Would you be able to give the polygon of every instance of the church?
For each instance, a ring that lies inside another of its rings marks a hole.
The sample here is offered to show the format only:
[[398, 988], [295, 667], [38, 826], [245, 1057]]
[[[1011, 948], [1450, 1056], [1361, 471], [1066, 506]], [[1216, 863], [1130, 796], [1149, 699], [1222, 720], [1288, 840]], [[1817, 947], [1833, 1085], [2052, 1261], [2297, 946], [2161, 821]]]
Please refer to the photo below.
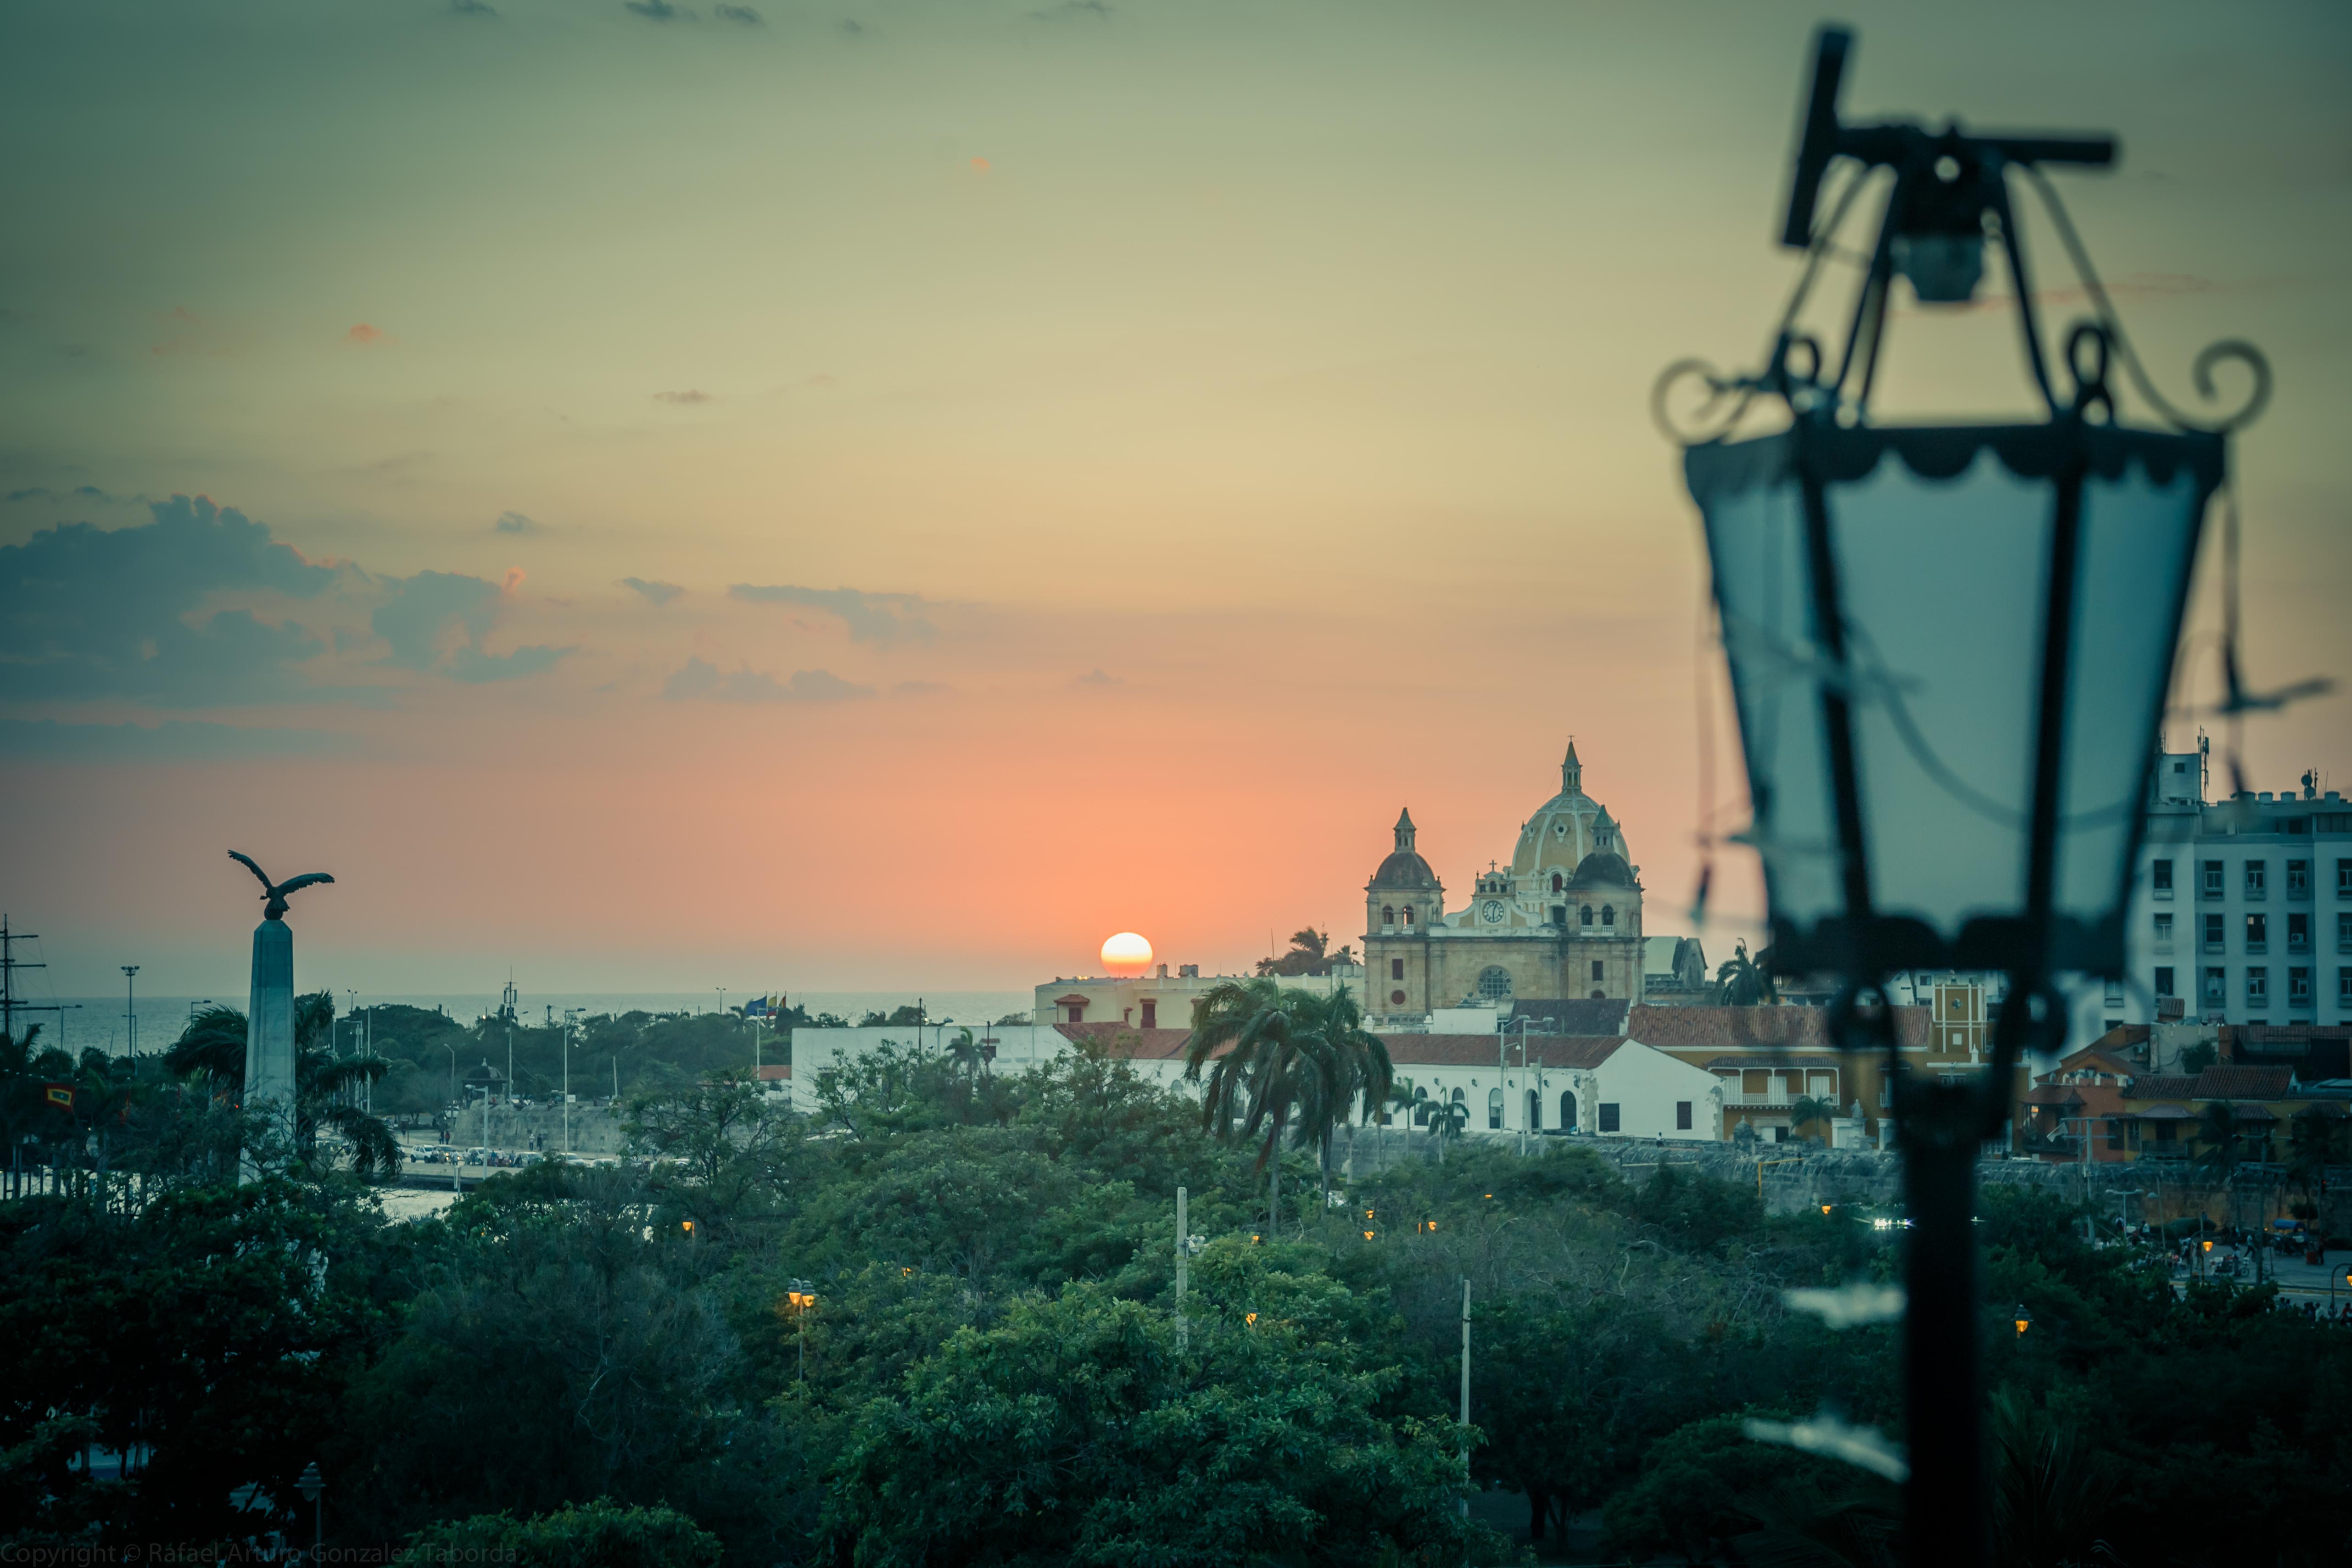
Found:
[[1367, 1011], [1378, 1026], [1412, 1028], [1436, 1009], [1512, 1001], [1580, 999], [1643, 1000], [1643, 972], [1642, 889], [1622, 831], [1606, 809], [1584, 793], [1579, 759], [1572, 740], [1562, 765], [1559, 792], [1539, 807], [1521, 829], [1508, 868], [1477, 873], [1467, 904], [1449, 913], [1444, 883], [1416, 847], [1417, 828], [1406, 810], [1394, 826], [1394, 848], [1367, 883]]

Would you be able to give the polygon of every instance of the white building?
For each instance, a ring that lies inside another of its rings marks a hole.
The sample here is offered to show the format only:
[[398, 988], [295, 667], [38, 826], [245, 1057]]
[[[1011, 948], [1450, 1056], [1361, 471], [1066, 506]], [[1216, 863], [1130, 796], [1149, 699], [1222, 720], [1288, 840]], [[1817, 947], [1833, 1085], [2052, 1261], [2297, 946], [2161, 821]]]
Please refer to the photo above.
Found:
[[2352, 1023], [2352, 804], [2306, 774], [2302, 793], [2246, 791], [2220, 803], [2206, 800], [2206, 752], [2161, 754], [2130, 908], [2126, 982], [2095, 988], [2077, 1010], [2077, 1039], [2091, 1038], [2116, 1025], [2197, 1020], [2231, 1025]]
[[[1711, 1141], [1721, 1135], [1724, 1088], [1718, 1076], [1622, 1036], [1505, 1036], [1490, 1028], [1475, 1033], [1397, 1033], [1385, 1036], [1397, 1076], [1430, 1104], [1449, 1101], [1465, 1105], [1470, 1135], [1580, 1134]], [[1090, 1040], [1125, 1058], [1144, 1077], [1169, 1088], [1199, 1092], [1184, 1077], [1187, 1029], [1097, 1023], [999, 1026], [974, 1033], [999, 1071], [1018, 1071], [1072, 1052], [1080, 1039]], [[793, 1030], [793, 1079], [803, 1086], [793, 1103], [803, 1112], [814, 1109], [814, 1082], [818, 1072], [874, 1051], [886, 1041], [910, 1046], [919, 1036], [913, 1028], [803, 1029]], [[936, 1025], [920, 1030], [922, 1043], [937, 1048], [945, 1036]], [[1485, 1009], [1465, 1009], [1491, 1020]]]

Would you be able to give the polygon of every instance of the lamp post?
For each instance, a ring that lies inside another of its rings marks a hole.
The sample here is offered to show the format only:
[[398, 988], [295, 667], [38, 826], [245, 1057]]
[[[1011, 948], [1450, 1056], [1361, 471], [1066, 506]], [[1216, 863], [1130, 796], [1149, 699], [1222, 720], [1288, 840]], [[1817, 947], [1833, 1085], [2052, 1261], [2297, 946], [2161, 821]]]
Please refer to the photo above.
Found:
[[447, 1141], [449, 1153], [452, 1158], [452, 1188], [454, 1192], [462, 1191], [461, 1166], [456, 1158], [457, 1147], [455, 1134], [457, 1130], [457, 1120], [461, 1111], [458, 1101], [457, 1080], [454, 1044], [445, 1042], [445, 1049], [450, 1054], [451, 1111], [450, 1134]]
[[142, 966], [125, 965], [120, 967], [126, 977], [126, 993], [125, 1038], [127, 1054], [135, 1061], [137, 1054], [135, 999], [135, 977]]
[[807, 1311], [816, 1303], [812, 1283], [804, 1280], [794, 1280], [790, 1282], [786, 1299], [794, 1312], [798, 1330], [799, 1381], [805, 1383], [805, 1318]]
[[313, 1461], [307, 1464], [297, 1481], [297, 1487], [305, 1500], [312, 1502], [314, 1507], [314, 1544], [311, 1561], [315, 1565], [323, 1560], [322, 1495], [325, 1484], [318, 1465]]
[[[2216, 344], [2197, 363], [2197, 383], [2210, 395], [2212, 363], [2235, 360], [2255, 378], [2248, 402], [2229, 416], [2200, 424], [2156, 394], [2040, 165], [2112, 163], [2111, 139], [1972, 134], [1906, 122], [1847, 126], [1836, 104], [1851, 35], [1822, 30], [1781, 241], [1809, 255], [1760, 373], [1722, 378], [1687, 361], [1661, 377], [1653, 409], [1668, 426], [1671, 394], [1693, 376], [1704, 383], [1706, 429], [1678, 429], [1688, 486], [1702, 514], [1745, 760], [1779, 968], [1841, 975], [1827, 1026], [1841, 1051], [1884, 1051], [1892, 1080], [1906, 1205], [1906, 1559], [1979, 1567], [1987, 1560], [1973, 1187], [1979, 1146], [2008, 1131], [2011, 1080], [2021, 1051], [2058, 1049], [2068, 1016], [2053, 977], [2066, 970], [2121, 977], [2125, 912], [2160, 716], [2204, 511], [2226, 470], [2226, 438], [2267, 400], [2268, 367], [2246, 344]], [[1979, 292], [1989, 236], [2004, 260], [2027, 371], [2048, 417], [2025, 424], [1880, 425], [1869, 402], [1898, 275], [1921, 307], [1965, 304]], [[2009, 981], [1987, 1066], [1968, 1082], [1940, 1082], [1901, 1063], [1888, 977], [1920, 968], [2000, 971]], [[2054, 383], [2010, 190], [2012, 173], [2039, 191], [2094, 311], [2070, 332]], [[1799, 313], [1855, 198], [1885, 169], [1892, 177], [1839, 353], [1799, 328]], [[2114, 363], [2171, 430], [2126, 427], [2107, 378]], [[1764, 397], [1786, 407], [1788, 429], [1738, 440], [1745, 413]], [[1824, 175], [1841, 159], [1857, 165], [1816, 225]]]

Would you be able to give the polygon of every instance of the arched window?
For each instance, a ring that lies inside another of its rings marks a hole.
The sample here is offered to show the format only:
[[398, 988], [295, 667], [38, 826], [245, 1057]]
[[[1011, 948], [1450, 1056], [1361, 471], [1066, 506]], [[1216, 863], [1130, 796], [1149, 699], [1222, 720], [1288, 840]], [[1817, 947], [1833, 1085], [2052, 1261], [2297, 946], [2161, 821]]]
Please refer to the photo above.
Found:
[[1569, 1131], [1577, 1130], [1578, 1126], [1576, 1100], [1572, 1092], [1562, 1092], [1559, 1103], [1559, 1128]]
[[1417, 1086], [1413, 1089], [1412, 1117], [1413, 1125], [1426, 1127], [1429, 1124], [1431, 1103], [1426, 1089]]
[[1402, 925], [1407, 928], [1411, 928], [1414, 924], [1414, 910], [1410, 906], [1405, 906], [1402, 912]]
[[1559, 873], [1554, 873], [1550, 879], [1550, 891], [1556, 894], [1564, 889], [1564, 880]]
[[1395, 912], [1393, 906], [1384, 906], [1381, 911], [1381, 918], [1383, 927], [1392, 926], [1395, 923]]
[[1503, 1126], [1503, 1092], [1499, 1085], [1489, 1091], [1487, 1109], [1487, 1124], [1490, 1130], [1500, 1130]]
[[1542, 1127], [1541, 1105], [1539, 1094], [1535, 1090], [1528, 1090], [1526, 1095], [1526, 1124], [1528, 1131], [1540, 1131]]
[[1603, 905], [1601, 914], [1601, 925], [1605, 927], [1613, 927], [1615, 923], [1613, 906]]
[[1481, 971], [1476, 983], [1476, 992], [1482, 998], [1491, 1000], [1500, 1000], [1512, 995], [1512, 983], [1508, 971], [1498, 966], [1491, 966]]
[[1581, 925], [1589, 928], [1594, 925], [1594, 912], [1591, 906], [1586, 905], [1581, 907], [1580, 920]]

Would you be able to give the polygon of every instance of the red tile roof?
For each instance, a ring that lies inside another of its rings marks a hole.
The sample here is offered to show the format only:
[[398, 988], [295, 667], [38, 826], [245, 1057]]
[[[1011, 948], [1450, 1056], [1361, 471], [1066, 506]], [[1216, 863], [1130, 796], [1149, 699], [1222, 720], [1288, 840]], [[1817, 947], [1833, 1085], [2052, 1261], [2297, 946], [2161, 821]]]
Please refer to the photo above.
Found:
[[2196, 1079], [2197, 1098], [2242, 1100], [2277, 1100], [2293, 1094], [2294, 1070], [2284, 1066], [2216, 1065], [2206, 1068]]
[[792, 1070], [789, 1064], [761, 1065], [757, 1070], [757, 1076], [761, 1081], [788, 1081], [792, 1075]]
[[1182, 1060], [1191, 1033], [1189, 1029], [1155, 1028], [1147, 1030], [1119, 1023], [1056, 1024], [1055, 1028], [1071, 1041], [1092, 1041], [1114, 1056], [1129, 1060]]
[[[1642, 1005], [1632, 1007], [1625, 1027], [1627, 1036], [1658, 1050], [1789, 1048], [1834, 1048], [1826, 1031], [1827, 1008], [1807, 1006], [1725, 1007]], [[1899, 1044], [1922, 1049], [1929, 1045], [1932, 1028], [1931, 1009], [1922, 1007], [1894, 1008]]]
[[[1493, 1033], [1444, 1034], [1391, 1032], [1381, 1036], [1393, 1063], [1401, 1067], [1495, 1065], [1498, 1059], [1498, 1036]], [[1111, 1054], [1129, 1060], [1182, 1061], [1192, 1031], [1181, 1029], [1140, 1029], [1116, 1023], [1060, 1024], [1054, 1026], [1066, 1040], [1092, 1041]], [[1558, 1069], [1595, 1067], [1625, 1042], [1620, 1036], [1535, 1036], [1527, 1040], [1527, 1059], [1531, 1064]], [[1513, 1066], [1520, 1061], [1520, 1042], [1514, 1035], [1506, 1048]]]
[[2294, 1096], [2293, 1071], [2289, 1067], [2210, 1066], [2198, 1075], [2150, 1075], [2136, 1078], [2125, 1093], [2133, 1100], [2258, 1101], [2285, 1100]]

